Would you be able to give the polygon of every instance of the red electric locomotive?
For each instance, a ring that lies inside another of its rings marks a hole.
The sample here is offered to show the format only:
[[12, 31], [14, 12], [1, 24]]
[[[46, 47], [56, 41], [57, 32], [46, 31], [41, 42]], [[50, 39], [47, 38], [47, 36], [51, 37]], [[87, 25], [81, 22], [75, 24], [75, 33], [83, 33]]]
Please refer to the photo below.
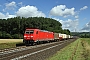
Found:
[[35, 43], [42, 41], [47, 41], [54, 40], [54, 33], [52, 32], [47, 31], [38, 29], [34, 29], [28, 28], [25, 30], [23, 42], [27, 45], [32, 44], [33, 45]]

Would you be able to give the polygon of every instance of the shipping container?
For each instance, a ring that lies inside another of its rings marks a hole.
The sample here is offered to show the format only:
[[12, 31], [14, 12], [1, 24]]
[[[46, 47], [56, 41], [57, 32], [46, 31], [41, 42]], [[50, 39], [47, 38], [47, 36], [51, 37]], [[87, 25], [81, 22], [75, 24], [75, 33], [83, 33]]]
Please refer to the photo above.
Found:
[[59, 33], [54, 33], [54, 38], [55, 42], [57, 40], [59, 40]]
[[62, 39], [65, 40], [67, 37], [67, 35], [65, 34], [60, 34], [62, 35]]

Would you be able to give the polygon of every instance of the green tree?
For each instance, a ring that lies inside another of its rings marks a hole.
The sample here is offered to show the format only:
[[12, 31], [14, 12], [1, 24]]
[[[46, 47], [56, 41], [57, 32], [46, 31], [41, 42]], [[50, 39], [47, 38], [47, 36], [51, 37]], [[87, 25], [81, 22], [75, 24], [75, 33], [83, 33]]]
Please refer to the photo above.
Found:
[[62, 24], [58, 21], [54, 19], [41, 17], [27, 17], [29, 18], [21, 17], [13, 17], [15, 18], [1, 19], [0, 20], [0, 32], [4, 34], [1, 34], [0, 37], [5, 38], [23, 38], [23, 35], [26, 28], [38, 28], [42, 30], [46, 30], [54, 32], [63, 33], [70, 34], [70, 32], [67, 28], [67, 30], [63, 30], [62, 28]]

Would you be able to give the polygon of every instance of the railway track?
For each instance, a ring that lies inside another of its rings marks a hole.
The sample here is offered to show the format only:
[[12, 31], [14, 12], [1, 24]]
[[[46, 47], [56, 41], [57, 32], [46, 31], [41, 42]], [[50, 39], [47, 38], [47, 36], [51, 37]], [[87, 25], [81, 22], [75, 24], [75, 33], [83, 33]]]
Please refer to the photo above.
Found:
[[[62, 45], [66, 45], [74, 41], [75, 41], [75, 39], [72, 39], [68, 40], [62, 41], [50, 43], [37, 45], [33, 46], [27, 46], [29, 47], [25, 46], [20, 47], [9, 49], [1, 50], [0, 53], [0, 60], [20, 60], [18, 59], [23, 60], [25, 60], [26, 57], [28, 60], [30, 60], [30, 59], [27, 58], [30, 58], [31, 57], [31, 59], [32, 60], [32, 59], [36, 60], [34, 57], [33, 59], [32, 56], [45, 51], [51, 49], [52, 49], [59, 46], [60, 47], [61, 46], [65, 47]], [[59, 49], [60, 49], [60, 48], [59, 47]], [[42, 59], [41, 58], [41, 60], [42, 60]], [[29, 57], [29, 56], [30, 56], [30, 57]]]

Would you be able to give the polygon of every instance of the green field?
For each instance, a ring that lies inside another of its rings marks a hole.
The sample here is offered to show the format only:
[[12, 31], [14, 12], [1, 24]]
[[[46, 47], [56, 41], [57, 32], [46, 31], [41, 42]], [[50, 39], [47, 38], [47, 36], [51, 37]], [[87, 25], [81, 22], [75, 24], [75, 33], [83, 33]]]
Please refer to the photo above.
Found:
[[23, 43], [23, 39], [0, 39], [0, 49], [11, 48], [16, 47], [16, 44], [20, 44]]
[[74, 42], [70, 44], [56, 53], [56, 54], [52, 56], [45, 60], [90, 60], [90, 38], [80, 38], [78, 39]]

